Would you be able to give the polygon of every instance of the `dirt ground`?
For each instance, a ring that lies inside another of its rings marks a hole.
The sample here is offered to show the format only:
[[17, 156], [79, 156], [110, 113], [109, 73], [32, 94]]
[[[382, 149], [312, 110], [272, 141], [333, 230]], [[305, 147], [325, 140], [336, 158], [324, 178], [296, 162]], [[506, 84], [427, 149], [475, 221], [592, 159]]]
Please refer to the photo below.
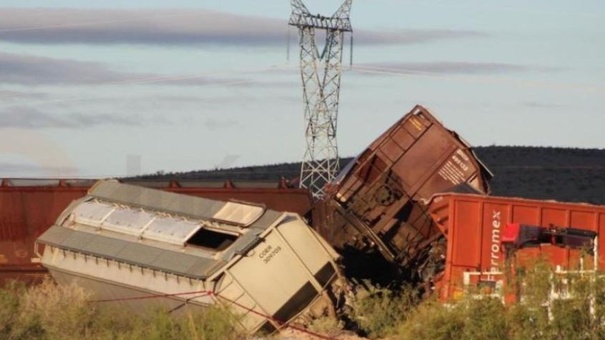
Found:
[[368, 340], [368, 338], [360, 337], [351, 332], [347, 331], [338, 331], [334, 333], [326, 334], [320, 334], [317, 336], [313, 334], [308, 333], [289, 328], [288, 329], [281, 331], [277, 339], [282, 340], [341, 340]]

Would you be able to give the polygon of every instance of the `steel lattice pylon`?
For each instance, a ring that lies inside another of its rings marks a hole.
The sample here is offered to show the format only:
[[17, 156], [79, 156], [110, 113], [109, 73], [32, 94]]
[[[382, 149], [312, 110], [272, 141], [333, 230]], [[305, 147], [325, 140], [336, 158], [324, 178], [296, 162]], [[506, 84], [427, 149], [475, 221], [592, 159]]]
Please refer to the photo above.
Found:
[[[352, 32], [349, 16], [353, 0], [346, 0], [331, 17], [311, 14], [301, 0], [291, 0], [292, 12], [289, 24], [298, 28], [299, 32], [300, 56], [300, 65], [303, 89], [303, 98], [305, 106], [304, 115], [306, 126], [306, 150], [303, 157], [300, 176], [300, 187], [309, 188], [316, 200], [323, 197], [325, 184], [332, 181], [335, 177], [339, 170], [339, 162], [336, 136], [343, 48], [344, 32]], [[322, 52], [317, 49], [315, 29], [325, 30], [325, 45]]]

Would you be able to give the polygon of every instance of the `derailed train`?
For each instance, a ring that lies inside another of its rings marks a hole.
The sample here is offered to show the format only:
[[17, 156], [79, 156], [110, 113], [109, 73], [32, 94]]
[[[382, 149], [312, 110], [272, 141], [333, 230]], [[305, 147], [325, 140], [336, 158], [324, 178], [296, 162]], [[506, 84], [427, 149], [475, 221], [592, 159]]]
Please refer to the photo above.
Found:
[[393, 265], [382, 266], [379, 273], [371, 276], [387, 274], [390, 266], [395, 273], [385, 276], [387, 280], [394, 277], [403, 277], [408, 280], [429, 282], [443, 265], [443, 235], [428, 214], [425, 203], [436, 193], [455, 191], [472, 192], [482, 194], [489, 193], [489, 181], [493, 175], [476, 156], [469, 145], [454, 132], [447, 129], [425, 107], [417, 106], [386, 131], [344, 169], [327, 191], [329, 193], [314, 209], [315, 219], [313, 226], [340, 252], [347, 255], [344, 259], [351, 275], [363, 275], [369, 266], [363, 264], [357, 269], [364, 256], [379, 252], [380, 257], [372, 256]]
[[[311, 208], [308, 197], [304, 198], [292, 189], [280, 190], [283, 200], [275, 199], [276, 193], [253, 192], [244, 197], [242, 191], [232, 190], [223, 191], [220, 199], [232, 199], [268, 204], [272, 208], [294, 211], [306, 217], [310, 223], [343, 257], [346, 273], [355, 276], [358, 265], [367, 259], [363, 256], [370, 255], [373, 261], [387, 262], [388, 268], [370, 265], [388, 273], [389, 278], [400, 276], [409, 279], [427, 281], [441, 268], [443, 261], [442, 252], [443, 236], [429, 216], [423, 203], [434, 193], [452, 191], [472, 191], [478, 193], [488, 193], [491, 173], [477, 158], [468, 144], [454, 132], [447, 129], [422, 106], [416, 106], [377, 139], [342, 171], [335, 182], [331, 183], [326, 197]], [[55, 188], [44, 188], [47, 192], [45, 198], [54, 204], [44, 204], [44, 199], [31, 197], [29, 208], [21, 205], [13, 206], [13, 201], [28, 202], [25, 196], [37, 188], [0, 187], [10, 191], [4, 195], [11, 207], [0, 212], [9, 216], [19, 210], [19, 219], [26, 222], [19, 235], [31, 242], [53, 222], [48, 219], [58, 214], [62, 206], [66, 206], [68, 201], [83, 196], [87, 187], [70, 188], [69, 195], [63, 193], [67, 188], [62, 185]], [[215, 198], [216, 192], [211, 196], [201, 189], [189, 188], [188, 192], [178, 184], [164, 189]], [[38, 270], [40, 265], [27, 263], [31, 256], [22, 256], [19, 265]], [[30, 216], [47, 216], [32, 225]], [[10, 226], [13, 237], [20, 226], [15, 224]], [[275, 206], [280, 203], [289, 202], [287, 207]], [[38, 262], [34, 255], [31, 262]], [[16, 194], [23, 197], [12, 197]]]
[[[599, 235], [605, 232], [605, 206], [587, 204], [468, 194], [446, 193], [436, 195], [431, 199], [428, 210], [438, 227], [447, 238], [444, 270], [435, 278], [435, 290], [441, 300], [455, 300], [464, 295], [466, 291], [476, 292], [483, 291], [501, 297], [505, 294], [506, 279], [512, 268], [506, 267], [513, 265], [525, 266], [540, 257], [548, 261], [553, 267], [553, 274], [562, 273], [573, 275], [574, 271], [584, 274], [605, 270], [605, 239]], [[514, 252], [506, 251], [506, 247], [512, 245]]]
[[296, 214], [269, 210], [260, 205], [218, 201], [166, 192], [110, 181], [101, 181], [94, 185], [87, 196], [72, 203], [59, 217], [54, 225], [40, 236], [36, 243], [36, 253], [58, 283], [65, 284], [74, 282], [93, 293], [93, 299], [126, 305], [137, 311], [153, 305], [173, 310], [201, 309], [217, 303], [229, 306], [238, 312], [237, 324], [250, 333], [261, 330], [271, 332], [290, 322], [302, 323], [310, 318], [335, 313], [336, 299], [344, 294], [345, 285], [336, 263], [337, 253]]
[[[262, 212], [252, 213], [254, 207], [232, 202], [204, 202], [200, 199], [170, 194], [112, 182], [101, 182], [93, 187], [87, 196], [70, 205], [51, 228], [39, 237], [37, 244], [45, 246], [37, 253], [58, 282], [77, 281], [93, 290], [100, 299], [124, 301], [137, 294], [163, 297], [172, 308], [209, 305], [215, 296], [220, 296], [245, 310], [242, 326], [249, 331], [274, 329], [299, 317], [321, 316], [327, 310], [334, 314], [334, 306], [340, 305], [348, 286], [339, 280], [336, 250], [341, 254], [346, 273], [354, 280], [358, 274], [352, 268], [366, 255], [376, 255], [391, 266], [381, 274], [389, 278], [404, 277], [408, 280], [430, 282], [443, 266], [443, 235], [428, 214], [424, 202], [437, 192], [459, 190], [488, 193], [490, 173], [476, 157], [467, 143], [446, 128], [423, 107], [417, 106], [374, 142], [352, 162], [328, 188], [328, 195], [307, 214], [318, 235], [293, 215], [283, 219], [289, 223], [268, 224], [249, 234]], [[208, 206], [234, 206], [230, 218], [219, 218], [224, 208], [208, 213]], [[265, 230], [274, 225], [273, 244], [268, 244]], [[276, 283], [281, 287], [278, 301], [271, 295]], [[282, 263], [278, 270], [266, 265], [271, 262]], [[250, 223], [242, 223], [241, 216], [248, 216]], [[174, 295], [184, 292], [195, 292], [184, 296]], [[208, 291], [210, 295], [197, 296]]]
[[[476, 156], [470, 146], [454, 132], [447, 129], [425, 108], [418, 105], [384, 133], [346, 167], [334, 182], [329, 184], [325, 198], [311, 206], [308, 191], [306, 198], [295, 203], [286, 196], [278, 202], [290, 204], [284, 209], [303, 215], [315, 231], [322, 236], [320, 243], [331, 257], [329, 263], [333, 264], [336, 258], [330, 246], [340, 254], [345, 276], [350, 279], [376, 277], [424, 283], [427, 288], [434, 284], [441, 298], [448, 299], [457, 294], [464, 276], [471, 270], [482, 272], [486, 257], [481, 256], [495, 245], [487, 241], [472, 249], [466, 247], [479, 239], [488, 240], [480, 223], [470, 219], [448, 228], [444, 221], [461, 214], [453, 210], [439, 210], [436, 197], [445, 193], [457, 192], [451, 197], [473, 197], [481, 208], [489, 198], [489, 181], [493, 175]], [[333, 304], [335, 295], [319, 289], [324, 283], [315, 276], [324, 277], [317, 272], [306, 270], [307, 274], [302, 274], [315, 290], [290, 291], [291, 298], [300, 302], [294, 313], [279, 313], [272, 309], [262, 310], [268, 315], [278, 316], [286, 321], [293, 315], [299, 315], [311, 305], [309, 295], [329, 295]], [[224, 192], [223, 200], [233, 199], [263, 203], [276, 195], [263, 196], [258, 193], [244, 198], [235, 192]], [[454, 259], [468, 249], [473, 262], [465, 262], [462, 270]], [[255, 321], [245, 329], [253, 330], [278, 326], [272, 323], [264, 324]], [[605, 224], [605, 214], [599, 213], [593, 217]], [[518, 221], [512, 219], [506, 222], [537, 223], [525, 218]], [[558, 219], [557, 224], [563, 226], [572, 220]], [[273, 247], [266, 253], [278, 258], [272, 252], [277, 248]], [[274, 208], [275, 201], [267, 201], [267, 205]], [[44, 235], [39, 242], [49, 244]], [[213, 292], [207, 285], [198, 287]], [[570, 207], [571, 215], [578, 207]], [[49, 224], [38, 229], [42, 233]], [[53, 205], [53, 209], [58, 210], [60, 205]], [[586, 228], [581, 222], [578, 228]], [[106, 265], [114, 260], [106, 259]], [[301, 300], [301, 294], [308, 297]]]
[[[87, 192], [96, 181], [77, 179], [2, 179], [0, 183], [0, 284], [12, 280], [17, 280], [30, 283], [40, 281], [48, 271], [39, 263], [39, 259], [33, 252], [34, 240], [53, 224], [59, 215], [72, 201], [86, 196]], [[288, 211], [303, 215], [308, 214], [312, 207], [311, 195], [307, 190], [289, 187], [285, 181], [275, 182], [235, 182], [230, 181], [214, 182], [190, 181], [136, 181], [130, 180], [126, 182], [176, 193], [219, 200], [227, 200], [232, 199], [265, 205], [269, 209], [280, 211]]]

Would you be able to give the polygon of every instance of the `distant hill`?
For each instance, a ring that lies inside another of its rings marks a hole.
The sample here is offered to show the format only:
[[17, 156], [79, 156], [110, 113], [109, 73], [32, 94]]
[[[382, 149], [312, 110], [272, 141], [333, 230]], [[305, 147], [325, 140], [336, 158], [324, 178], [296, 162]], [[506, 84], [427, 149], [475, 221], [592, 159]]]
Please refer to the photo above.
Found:
[[493, 195], [512, 196], [542, 199], [553, 199], [561, 201], [582, 202], [597, 204], [605, 204], [605, 150], [599, 149], [524, 147], [492, 146], [488, 147], [479, 147], [475, 149], [478, 156], [495, 175], [491, 184]]
[[[474, 147], [475, 152], [482, 161], [495, 175], [491, 183], [492, 195], [508, 196], [576, 202], [584, 202], [605, 205], [605, 150], [595, 149], [501, 146]], [[219, 181], [225, 180], [242, 181], [276, 181], [282, 178], [293, 179], [299, 176], [300, 163], [284, 163], [280, 164], [243, 167], [227, 169], [205, 170], [176, 173], [162, 173], [140, 176], [136, 179], [155, 180], [196, 180]], [[340, 160], [343, 166], [352, 158], [344, 158]]]

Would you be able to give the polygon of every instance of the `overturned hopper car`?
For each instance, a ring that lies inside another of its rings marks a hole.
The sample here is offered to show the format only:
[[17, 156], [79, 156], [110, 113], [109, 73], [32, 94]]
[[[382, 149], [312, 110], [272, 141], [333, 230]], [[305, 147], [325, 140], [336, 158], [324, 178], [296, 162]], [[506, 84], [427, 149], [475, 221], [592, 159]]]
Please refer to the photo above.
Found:
[[[492, 176], [488, 169], [480, 162], [469, 145], [454, 132], [447, 129], [424, 107], [416, 106], [377, 139], [345, 168], [327, 190], [328, 194], [314, 209], [315, 227], [337, 250], [347, 254], [344, 260], [356, 258], [353, 254], [379, 254], [384, 260], [418, 279], [427, 280], [430, 275], [424, 268], [433, 267], [432, 258], [441, 261], [439, 254], [431, 256], [432, 246], [442, 235], [429, 216], [423, 203], [436, 193], [460, 190], [482, 193], [489, 193], [488, 182]], [[348, 262], [348, 269], [356, 267], [357, 263]], [[368, 266], [364, 264], [360, 270], [366, 270]]]
[[[542, 256], [554, 267], [562, 270], [597, 269], [601, 271], [605, 270], [605, 206], [586, 204], [467, 194], [437, 194], [431, 201], [429, 208], [430, 214], [447, 238], [446, 248], [445, 267], [441, 275], [437, 278], [435, 287], [441, 300], [449, 300], [461, 297], [467, 291], [476, 291], [480, 287], [490, 287], [488, 291], [501, 294], [505, 284], [506, 254], [502, 248], [503, 241], [508, 241], [505, 236], [511, 237], [520, 248], [515, 251], [515, 260], [521, 265]], [[513, 231], [523, 230], [526, 235], [506, 235], [507, 227]]]
[[[0, 187], [0, 284], [12, 280], [19, 280], [25, 282], [34, 282], [40, 280], [47, 272], [33, 252], [33, 245], [36, 238], [52, 225], [62, 211], [74, 200], [84, 197], [96, 180], [66, 179], [2, 179]], [[164, 181], [131, 181], [139, 185], [189, 195], [220, 200], [237, 200], [260, 204], [277, 211], [287, 211], [305, 215], [311, 210], [312, 200], [308, 190], [288, 187], [284, 182], [238, 182]]]
[[296, 214], [269, 210], [259, 205], [218, 201], [165, 192], [111, 181], [101, 181], [92, 188], [87, 196], [74, 202], [63, 212], [54, 225], [38, 238], [35, 248], [42, 262], [59, 284], [74, 282], [94, 293], [94, 299], [123, 305], [138, 310], [161, 306], [174, 311], [203, 308], [218, 303], [232, 307], [241, 317], [237, 318], [239, 326], [251, 333], [261, 330], [272, 331], [294, 320], [299, 322], [328, 313], [334, 313], [332, 297], [338, 296], [341, 283], [334, 250]]

